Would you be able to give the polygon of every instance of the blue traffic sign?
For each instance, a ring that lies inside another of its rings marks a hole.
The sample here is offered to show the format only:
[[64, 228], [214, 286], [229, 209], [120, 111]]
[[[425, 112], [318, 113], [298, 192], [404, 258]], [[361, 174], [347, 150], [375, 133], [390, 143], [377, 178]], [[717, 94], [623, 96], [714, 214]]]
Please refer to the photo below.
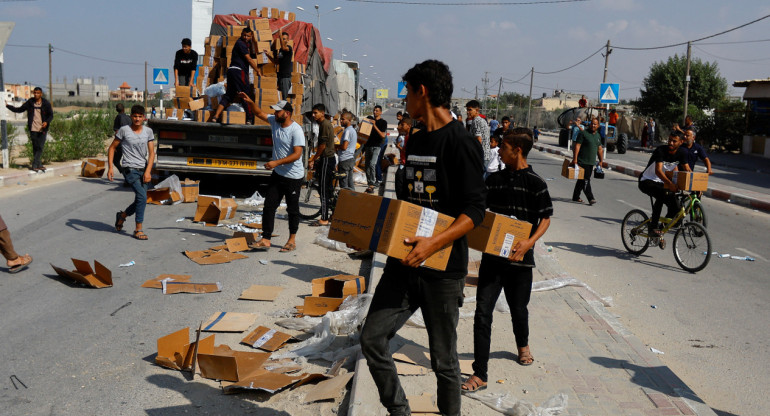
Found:
[[406, 83], [405, 81], [401, 81], [399, 82], [398, 83], [397, 89], [398, 95], [397, 93], [398, 98], [406, 98], [407, 92], [406, 87]]
[[165, 85], [169, 84], [169, 69], [165, 68], [153, 68], [153, 84], [158, 85]]
[[619, 104], [619, 84], [615, 83], [603, 83], [600, 85], [600, 89], [599, 98], [600, 96], [599, 102], [603, 104]]

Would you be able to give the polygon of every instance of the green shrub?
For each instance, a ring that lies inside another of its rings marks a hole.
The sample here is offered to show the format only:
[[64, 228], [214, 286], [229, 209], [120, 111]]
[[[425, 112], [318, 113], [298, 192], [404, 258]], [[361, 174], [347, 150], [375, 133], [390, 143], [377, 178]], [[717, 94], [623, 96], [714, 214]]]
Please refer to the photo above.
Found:
[[[111, 114], [105, 110], [97, 111], [78, 111], [66, 114], [55, 113], [49, 129], [47, 139], [42, 157], [43, 163], [77, 160], [88, 157], [94, 157], [106, 151], [105, 141], [113, 133]], [[32, 141], [28, 141], [21, 155], [31, 159], [33, 155]]]

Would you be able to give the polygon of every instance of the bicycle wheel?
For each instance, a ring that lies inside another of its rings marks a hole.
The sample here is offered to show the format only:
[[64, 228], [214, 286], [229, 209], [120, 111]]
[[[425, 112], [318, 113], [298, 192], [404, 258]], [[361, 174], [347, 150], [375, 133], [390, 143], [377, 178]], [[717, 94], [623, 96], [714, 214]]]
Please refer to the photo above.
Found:
[[707, 227], [707, 220], [705, 212], [702, 205], [699, 201], [695, 201], [689, 213], [689, 222], [695, 222], [701, 225], [705, 228]]
[[637, 256], [642, 254], [649, 246], [649, 239], [645, 236], [648, 219], [647, 215], [641, 210], [636, 209], [627, 213], [623, 220], [621, 228], [621, 233], [623, 244], [627, 251]]
[[300, 219], [311, 220], [317, 218], [321, 213], [321, 204], [320, 195], [317, 187], [311, 182], [309, 182], [304, 185], [300, 191], [299, 210]]
[[676, 233], [673, 242], [673, 250], [675, 259], [680, 266], [685, 270], [692, 273], [702, 270], [710, 261], [712, 248], [710, 239], [705, 228], [700, 224], [693, 222], [686, 222]]

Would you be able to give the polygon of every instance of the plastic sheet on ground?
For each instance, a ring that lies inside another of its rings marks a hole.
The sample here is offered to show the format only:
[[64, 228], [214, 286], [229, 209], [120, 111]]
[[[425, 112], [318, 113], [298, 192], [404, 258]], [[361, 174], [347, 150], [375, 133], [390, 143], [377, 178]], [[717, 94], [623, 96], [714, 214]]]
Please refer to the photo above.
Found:
[[503, 414], [511, 416], [555, 416], [563, 414], [566, 410], [568, 401], [568, 395], [561, 393], [553, 396], [544, 402], [541, 408], [525, 400], [520, 400], [508, 393], [499, 393], [491, 392], [478, 392], [465, 394], [465, 396], [479, 401], [491, 408]]
[[264, 204], [265, 198], [260, 195], [258, 191], [254, 191], [256, 192], [250, 197], [244, 200], [244, 204], [249, 206], [256, 207]]
[[[180, 197], [183, 195], [180, 181], [177, 175], [173, 174], [156, 185], [153, 189], [168, 188], [172, 192], [176, 192]], [[172, 205], [179, 204], [183, 202], [181, 198], [179, 200], [172, 203]]]
[[[424, 318], [421, 312], [421, 309], [417, 309], [413, 315], [409, 319], [406, 324], [411, 326], [421, 328], [425, 328]], [[459, 319], [469, 319], [474, 317], [476, 311], [467, 311], [459, 310]], [[473, 300], [475, 303], [475, 296]]]
[[314, 238], [314, 243], [321, 246], [332, 250], [339, 251], [345, 253], [353, 253], [357, 250], [350, 248], [344, 243], [337, 241], [332, 240], [328, 238], [329, 226], [322, 226], [316, 231], [317, 235], [315, 239]]

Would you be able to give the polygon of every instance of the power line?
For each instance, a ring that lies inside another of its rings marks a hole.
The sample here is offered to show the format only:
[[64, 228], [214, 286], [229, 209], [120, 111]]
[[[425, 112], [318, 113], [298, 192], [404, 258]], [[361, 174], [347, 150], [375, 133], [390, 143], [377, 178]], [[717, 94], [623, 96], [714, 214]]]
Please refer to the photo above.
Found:
[[548, 72], [544, 72], [534, 71], [534, 73], [542, 75], [547, 75], [554, 74], [568, 70], [573, 68], [581, 64], [594, 56], [598, 53], [605, 49], [605, 46], [602, 46], [595, 52], [590, 55], [584, 59], [568, 67], [555, 71]]
[[12, 47], [31, 48], [43, 48], [47, 49], [49, 47], [47, 46], [29, 45], [8, 44], [5, 45], [8, 46]]
[[770, 39], [762, 39], [758, 40], [739, 41], [719, 42], [708, 42], [700, 43], [700, 45], [719, 45], [736, 44], [751, 43], [766, 42], [770, 42]]
[[475, 3], [467, 2], [436, 2], [414, 1], [409, 1], [395, 0], [391, 1], [381, 0], [344, 0], [350, 2], [366, 3], [387, 4], [416, 5], [435, 6], [506, 6], [550, 4], [562, 3], [585, 2], [592, 0], [555, 0], [533, 1], [512, 1], [490, 2]]
[[[129, 65], [144, 66], [144, 62], [140, 63], [121, 61], [114, 60], [101, 58], [84, 54], [77, 52], [71, 51], [61, 48], [52, 45], [54, 51], [58, 51], [86, 58], [105, 62], [121, 64], [125, 65]], [[28, 48], [43, 48], [48, 49], [48, 46], [30, 45], [8, 44], [5, 46]]]
[[746, 60], [735, 59], [718, 56], [711, 53], [695, 45], [692, 46], [696, 49], [697, 49], [705, 54], [721, 60], [729, 61], [734, 62], [751, 63], [755, 63], [770, 60], [770, 58], [766, 58]]
[[668, 45], [652, 47], [629, 47], [613, 46], [613, 48], [624, 50], [649, 50], [662, 49], [685, 45], [689, 42], [693, 43], [707, 39], [722, 35], [753, 24], [770, 17], [770, 14], [764, 16], [754, 20], [732, 28], [721, 32], [700, 38], [691, 41], [687, 41]]

